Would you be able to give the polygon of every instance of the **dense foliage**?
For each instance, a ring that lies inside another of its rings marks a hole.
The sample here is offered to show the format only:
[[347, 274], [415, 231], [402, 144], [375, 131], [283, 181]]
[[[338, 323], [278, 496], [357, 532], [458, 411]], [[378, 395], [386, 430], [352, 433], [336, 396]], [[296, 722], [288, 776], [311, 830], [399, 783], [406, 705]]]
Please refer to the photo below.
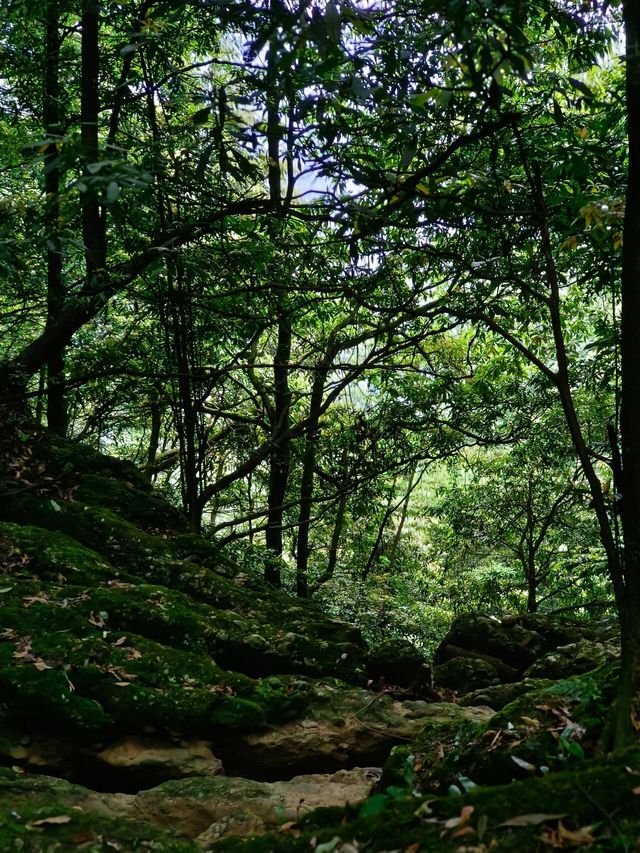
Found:
[[[637, 621], [635, 558], [636, 515], [632, 432], [633, 332], [620, 342], [622, 257], [627, 281], [633, 276], [632, 247], [622, 239], [628, 151], [625, 122], [633, 113], [632, 75], [621, 61], [622, 22], [615, 3], [409, 1], [397, 3], [189, 0], [116, 3], [91, 0], [11, 1], [0, 11], [0, 144], [0, 380], [8, 406], [47, 427], [135, 461], [154, 485], [185, 510], [192, 526], [226, 546], [247, 568], [362, 621], [372, 635], [390, 630], [428, 644], [450, 615], [463, 607], [598, 612], [616, 603], [625, 630]], [[633, 39], [634, 15], [625, 9], [627, 40]], [[629, 499], [621, 503], [623, 462]]]

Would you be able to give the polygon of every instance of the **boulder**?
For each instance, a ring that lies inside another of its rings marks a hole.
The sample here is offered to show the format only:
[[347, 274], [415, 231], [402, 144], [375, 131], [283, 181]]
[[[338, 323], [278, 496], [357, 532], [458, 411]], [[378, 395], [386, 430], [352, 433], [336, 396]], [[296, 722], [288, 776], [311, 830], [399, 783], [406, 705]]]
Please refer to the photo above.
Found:
[[393, 638], [386, 640], [374, 646], [370, 649], [367, 661], [367, 672], [370, 680], [377, 689], [384, 687], [399, 687], [416, 698], [431, 698], [432, 673], [424, 655], [410, 642], [406, 640]]
[[491, 663], [480, 658], [456, 656], [439, 665], [434, 667], [434, 678], [436, 687], [442, 687], [451, 689], [461, 693], [465, 693], [500, 683], [500, 678], [496, 669]]
[[[561, 622], [543, 614], [508, 615], [499, 619], [480, 613], [465, 613], [456, 619], [436, 651], [434, 658], [435, 683], [463, 693], [492, 686], [496, 679], [503, 684], [515, 683], [524, 678], [559, 678], [588, 671], [616, 653], [617, 641], [607, 627], [607, 632], [599, 631], [597, 627]], [[471, 664], [463, 665], [462, 659], [481, 661], [491, 665], [492, 670]]]
[[224, 772], [221, 761], [213, 755], [209, 743], [193, 739], [176, 742], [168, 739], [139, 736], [129, 736], [121, 739], [98, 752], [96, 758], [108, 768], [120, 770], [135, 777], [139, 785], [146, 784], [157, 784], [168, 779], [177, 779], [196, 776], [214, 776]]
[[558, 647], [548, 652], [532, 664], [524, 673], [525, 678], [536, 678], [559, 679], [588, 672], [612, 659], [618, 658], [620, 654], [619, 644], [615, 641], [601, 642], [585, 639], [581, 639], [576, 642]]
[[457, 700], [462, 706], [471, 706], [482, 705], [489, 706], [497, 711], [500, 710], [523, 694], [536, 690], [551, 686], [553, 682], [547, 679], [527, 678], [514, 683], [498, 684], [475, 690], [465, 694]]
[[227, 775], [248, 775], [252, 778], [268, 781], [291, 777], [304, 771], [323, 773], [342, 767], [382, 764], [393, 746], [411, 740], [435, 714], [442, 714], [448, 719], [450, 714], [460, 715], [460, 708], [450, 703], [430, 703], [419, 700], [398, 700], [388, 693], [373, 694], [360, 688], [350, 687], [336, 681], [311, 684], [307, 697], [309, 705], [306, 714], [291, 721], [242, 733], [226, 746], [222, 743], [216, 744], [215, 753], [222, 759]]
[[199, 843], [207, 848], [226, 836], [250, 836], [276, 828], [286, 822], [295, 821], [317, 807], [342, 807], [360, 802], [366, 798], [381, 772], [379, 768], [355, 768], [330, 774], [304, 775], [285, 781], [263, 783], [243, 778], [212, 777], [170, 782], [137, 795], [132, 805], [138, 818], [155, 825], [176, 831], [191, 838], [197, 837]]
[[458, 757], [469, 744], [479, 742], [495, 712], [489, 707], [462, 707], [449, 703], [434, 703], [429, 706], [429, 713], [422, 716], [420, 732], [410, 744], [402, 744], [395, 747], [384, 765], [382, 779], [377, 789], [383, 790], [390, 786], [415, 788], [421, 791], [443, 791], [455, 780], [457, 772], [456, 768]]
[[441, 664], [453, 657], [459, 656], [460, 649], [496, 659], [509, 668], [502, 680], [513, 680], [537, 659], [546, 649], [545, 641], [541, 634], [524, 626], [519, 619], [507, 616], [500, 620], [480, 613], [471, 612], [461, 615], [456, 619], [435, 653], [434, 660], [435, 664]]

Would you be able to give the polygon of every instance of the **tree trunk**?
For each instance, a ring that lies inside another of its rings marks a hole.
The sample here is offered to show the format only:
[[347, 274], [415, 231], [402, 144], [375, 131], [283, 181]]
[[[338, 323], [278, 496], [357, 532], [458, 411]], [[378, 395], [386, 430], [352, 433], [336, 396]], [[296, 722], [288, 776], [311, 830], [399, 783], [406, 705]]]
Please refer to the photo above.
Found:
[[154, 482], [157, 474], [156, 466], [155, 465], [158, 451], [162, 421], [162, 414], [161, 405], [159, 399], [152, 399], [150, 402], [150, 415], [151, 419], [150, 434], [147, 450], [147, 457], [146, 472], [150, 482]]
[[400, 518], [398, 524], [390, 551], [389, 558], [392, 565], [394, 563], [406, 521], [411, 495], [414, 489], [414, 483], [418, 464], [417, 459], [411, 466], [407, 480], [407, 489], [403, 501]]
[[623, 4], [626, 42], [626, 85], [629, 169], [625, 212], [622, 281], [621, 354], [621, 436], [622, 496], [620, 511], [624, 542], [624, 564], [623, 569], [624, 595], [620, 601], [617, 595], [621, 630], [621, 675], [616, 698], [613, 704], [611, 732], [614, 746], [618, 748], [630, 742], [634, 735], [631, 716], [632, 702], [640, 683], [640, 336], [638, 332], [640, 325], [640, 5], [628, 0]]
[[[274, 409], [272, 431], [272, 447], [270, 457], [267, 527], [266, 532], [266, 544], [276, 557], [280, 557], [283, 549], [282, 527], [283, 523], [283, 509], [289, 476], [290, 464], [290, 439], [289, 435], [291, 396], [289, 385], [289, 366], [291, 350], [291, 326], [281, 301], [278, 320], [278, 338], [273, 368], [274, 376]], [[281, 581], [278, 560], [268, 563], [264, 579], [278, 587]]]
[[[55, 141], [51, 141], [47, 147], [44, 160], [46, 204], [47, 258], [47, 326], [55, 322], [62, 306], [66, 295], [63, 280], [61, 247], [58, 234], [60, 211], [60, 181], [59, 152]], [[61, 133], [61, 121], [59, 101], [59, 62], [60, 46], [58, 0], [46, 0], [46, 25], [45, 48], [46, 57], [43, 107], [45, 132], [49, 139], [57, 139]], [[56, 434], [65, 435], [68, 427], [68, 417], [64, 384], [65, 348], [61, 347], [51, 353], [47, 363], [47, 424], [50, 431]]]
[[[83, 156], [85, 161], [85, 177], [90, 178], [90, 173], [86, 166], [99, 160], [99, 144], [98, 127], [100, 106], [99, 101], [99, 0], [84, 0], [81, 25], [82, 31], [81, 123], [81, 139]], [[86, 278], [89, 288], [97, 282], [106, 265], [106, 238], [105, 223], [101, 213], [99, 195], [89, 182], [88, 189], [81, 195], [82, 217], [82, 227], [86, 267]]]
[[314, 473], [317, 447], [319, 438], [319, 422], [326, 378], [328, 371], [327, 358], [323, 363], [317, 367], [314, 377], [309, 407], [308, 423], [306, 429], [302, 463], [298, 525], [297, 560], [296, 572], [297, 594], [301, 597], [309, 597], [308, 574], [308, 560], [310, 551], [309, 542], [310, 524], [314, 487]]

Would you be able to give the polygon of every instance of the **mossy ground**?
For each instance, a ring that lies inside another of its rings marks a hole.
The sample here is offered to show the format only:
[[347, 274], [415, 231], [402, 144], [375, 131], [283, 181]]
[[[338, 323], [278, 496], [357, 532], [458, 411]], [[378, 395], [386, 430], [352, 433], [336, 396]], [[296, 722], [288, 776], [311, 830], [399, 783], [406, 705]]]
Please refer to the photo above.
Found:
[[86, 791], [61, 780], [54, 783], [49, 779], [21, 775], [8, 768], [0, 768], [0, 849], [5, 853], [63, 853], [82, 850], [86, 853], [105, 853], [155, 850], [164, 853], [196, 853], [200, 848], [194, 842], [147, 823], [98, 813], [85, 799]]
[[[329, 849], [339, 851], [342, 842], [352, 844], [350, 850], [383, 851], [403, 850], [496, 852], [540, 853], [557, 849], [588, 849], [595, 851], [635, 851], [640, 837], [640, 749], [634, 748], [614, 758], [586, 763], [576, 770], [497, 787], [478, 789], [460, 796], [416, 798], [408, 791], [400, 798], [381, 795], [353, 809], [316, 811], [286, 831], [248, 840], [226, 839], [216, 848], [225, 853], [306, 853], [321, 844], [336, 841]], [[504, 825], [515, 818], [520, 818], [522, 826]]]
[[[191, 534], [182, 515], [155, 496], [136, 468], [66, 442], [41, 440], [27, 450], [20, 478], [0, 481], [0, 721], [0, 760], [8, 764], [22, 761], [31, 738], [53, 734], [77, 750], [141, 732], [200, 738], [213, 743], [219, 738], [289, 720], [322, 704], [323, 694], [297, 676], [323, 676], [326, 696], [345, 687], [335, 677], [356, 685], [366, 681], [366, 650], [357, 629], [323, 615], [314, 605], [289, 599], [255, 579], [249, 586], [213, 544]], [[536, 851], [570, 846], [570, 832], [582, 831], [591, 850], [633, 850], [640, 829], [640, 749], [606, 762], [582, 761], [597, 739], [615, 678], [615, 665], [517, 697], [487, 725], [458, 719], [455, 725], [433, 722], [413, 744], [397, 749], [385, 770], [384, 785], [395, 784], [358, 809], [313, 814], [290, 830], [251, 841], [228, 840], [219, 849], [234, 851], [307, 851], [324, 841], [332, 851], [355, 839], [360, 850], [415, 850]], [[71, 807], [66, 793], [0, 767], [0, 851], [130, 850], [193, 851], [195, 844], [149, 826]], [[411, 792], [416, 783], [440, 793], [462, 773], [477, 782], [510, 781], [522, 769], [513, 756], [532, 765], [523, 774], [542, 773], [543, 763], [568, 769], [522, 782], [436, 799], [426, 805]], [[499, 826], [510, 818], [533, 813], [566, 817], [545, 818], [539, 826]], [[71, 819], [60, 823], [35, 823], [62, 815]], [[410, 781], [406, 771], [409, 755], [415, 776]]]
[[295, 675], [338, 676], [361, 683], [366, 679], [366, 649], [357, 629], [327, 617], [314, 605], [292, 600], [257, 580], [247, 589], [234, 564], [220, 555], [216, 546], [191, 532], [182, 514], [155, 495], [142, 475], [132, 466], [63, 440], [39, 438], [26, 446], [8, 476], [0, 479], [0, 658], [0, 761], [20, 760], [23, 743], [49, 736], [80, 745], [143, 732], [201, 738], [214, 743], [232, 730], [249, 730], [295, 718], [307, 709], [307, 691]]

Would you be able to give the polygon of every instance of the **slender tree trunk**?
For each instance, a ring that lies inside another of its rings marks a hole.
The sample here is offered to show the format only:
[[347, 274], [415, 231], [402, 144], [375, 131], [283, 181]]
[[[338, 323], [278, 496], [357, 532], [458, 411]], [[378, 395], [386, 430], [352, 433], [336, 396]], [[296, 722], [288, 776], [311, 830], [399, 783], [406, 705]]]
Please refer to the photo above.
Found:
[[339, 547], [345, 522], [347, 504], [349, 492], [349, 473], [347, 463], [347, 453], [345, 449], [342, 456], [339, 468], [340, 472], [339, 488], [339, 495], [328, 554], [326, 569], [314, 584], [311, 591], [312, 595], [325, 583], [333, 577], [337, 564]]
[[[289, 436], [291, 395], [289, 384], [289, 366], [291, 351], [291, 325], [281, 299], [278, 321], [278, 337], [273, 369], [274, 375], [274, 407], [272, 433], [272, 446], [270, 458], [266, 544], [276, 557], [280, 557], [283, 550], [283, 510], [290, 471], [290, 440]], [[277, 560], [268, 564], [264, 578], [274, 585], [279, 586], [281, 581]]]
[[529, 613], [533, 613], [537, 612], [538, 608], [537, 594], [538, 582], [535, 572], [535, 565], [532, 570], [530, 566], [530, 573], [527, 580], [527, 610]]
[[345, 522], [348, 493], [346, 483], [341, 492], [338, 502], [329, 550], [327, 566], [325, 571], [319, 580], [319, 584], [326, 582], [333, 577], [337, 563], [339, 547]]
[[394, 563], [406, 520], [411, 497], [414, 487], [414, 482], [418, 464], [417, 460], [411, 466], [407, 480], [407, 490], [402, 505], [401, 514], [394, 537], [391, 549], [389, 554], [389, 558], [392, 564]]
[[183, 275], [179, 265], [174, 275], [169, 263], [167, 270], [167, 275], [171, 320], [172, 346], [177, 372], [177, 387], [178, 393], [176, 419], [179, 439], [183, 504], [193, 530], [199, 532], [201, 528], [203, 507], [200, 494], [198, 439], [198, 415], [195, 405], [189, 342], [191, 331], [191, 319], [185, 305], [187, 297], [184, 291]]
[[[289, 435], [291, 395], [289, 384], [289, 366], [291, 351], [291, 325], [282, 291], [278, 296], [277, 315], [277, 343], [273, 366], [274, 380], [274, 405], [272, 429], [272, 448], [270, 456], [266, 545], [278, 559], [282, 554], [283, 548], [282, 526], [283, 522], [283, 509], [289, 477], [290, 461], [290, 440]], [[279, 45], [275, 34], [270, 40], [267, 61], [267, 132], [268, 178], [270, 202], [275, 215], [279, 216], [282, 204], [280, 149], [280, 99], [278, 81]], [[265, 579], [276, 587], [281, 585], [279, 560], [267, 561], [265, 568]], [[272, 14], [277, 0], [270, 0], [269, 8]], [[272, 238], [277, 236], [278, 230], [275, 226], [272, 230]]]
[[[50, 141], [44, 156], [46, 204], [47, 254], [47, 324], [55, 323], [65, 298], [65, 287], [63, 282], [61, 244], [58, 238], [60, 210], [60, 181], [59, 152], [55, 141]], [[59, 60], [60, 46], [58, 0], [46, 0], [46, 25], [45, 48], [46, 56], [44, 98], [44, 124], [47, 137], [53, 140], [61, 135], [61, 121], [59, 101]], [[65, 348], [61, 347], [51, 353], [47, 363], [47, 422], [50, 432], [65, 436], [68, 426], [68, 417], [64, 384]]]
[[[81, 139], [83, 155], [85, 161], [85, 176], [90, 180], [90, 174], [86, 165], [99, 161], [99, 113], [100, 109], [99, 90], [99, 0], [84, 0], [81, 25], [82, 33], [81, 120]], [[86, 277], [89, 288], [98, 284], [106, 264], [106, 238], [105, 223], [101, 213], [99, 195], [89, 183], [89, 188], [81, 195], [83, 240], [85, 249]]]
[[152, 399], [150, 403], [150, 415], [151, 419], [149, 440], [147, 451], [147, 459], [146, 470], [149, 481], [154, 482], [156, 475], [155, 464], [159, 446], [162, 418], [162, 414], [161, 405], [159, 399]]
[[398, 503], [394, 505], [393, 500], [398, 479], [394, 477], [393, 485], [392, 485], [384, 514], [378, 528], [377, 536], [366, 563], [361, 574], [361, 579], [365, 580], [372, 570], [376, 559], [380, 552], [385, 531], [389, 520], [398, 507]]
[[617, 595], [621, 631], [621, 676], [612, 716], [613, 743], [617, 748], [630, 742], [634, 735], [631, 717], [632, 702], [640, 682], [640, 336], [638, 332], [640, 325], [640, 5], [628, 0], [623, 4], [626, 42], [626, 85], [629, 161], [629, 167], [625, 214], [622, 282], [621, 349], [621, 436], [622, 496], [620, 511], [624, 542], [624, 561], [623, 572], [624, 594], [621, 601]]
[[[323, 363], [318, 366], [314, 376], [309, 407], [308, 423], [306, 429], [302, 463], [298, 525], [297, 560], [296, 572], [297, 594], [301, 597], [309, 597], [308, 572], [310, 522], [314, 489], [314, 473], [319, 435], [319, 422], [326, 378], [328, 371], [328, 362], [326, 358]], [[330, 361], [331, 354], [327, 357]]]

